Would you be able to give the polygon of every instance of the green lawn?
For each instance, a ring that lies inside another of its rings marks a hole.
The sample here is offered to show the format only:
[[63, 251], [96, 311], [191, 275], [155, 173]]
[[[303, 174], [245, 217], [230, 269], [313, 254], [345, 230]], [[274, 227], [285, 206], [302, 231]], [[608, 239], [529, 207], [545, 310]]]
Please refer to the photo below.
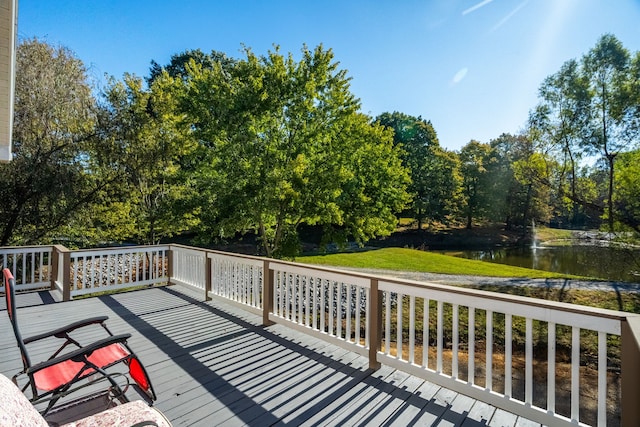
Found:
[[[300, 257], [297, 261], [305, 263], [341, 267], [377, 268], [381, 269], [441, 273], [446, 274], [506, 277], [545, 278], [577, 278], [588, 279], [583, 277], [563, 275], [556, 273], [510, 266], [409, 249], [397, 248], [386, 248], [360, 252]], [[595, 307], [636, 313], [640, 313], [640, 294], [633, 292], [624, 292], [617, 294], [608, 291], [517, 286], [482, 285], [468, 287], [489, 291]], [[581, 344], [586, 350], [586, 354], [598, 354], [597, 340], [590, 336], [582, 338]], [[571, 348], [571, 332], [560, 330], [557, 336], [557, 348]], [[615, 350], [620, 344], [618, 337], [612, 337], [610, 363], [614, 366], [620, 366], [619, 350]], [[525, 334], [524, 325], [514, 322], [513, 339], [523, 341]], [[504, 323], [495, 321], [494, 331], [504, 327]], [[542, 333], [540, 339], [544, 340], [547, 333]], [[461, 325], [466, 324], [461, 319]], [[594, 363], [590, 358], [588, 363]]]
[[553, 278], [579, 278], [579, 277], [544, 271], [473, 260], [412, 249], [396, 248], [384, 248], [375, 250], [350, 253], [343, 253], [300, 257], [295, 260], [304, 263], [341, 267], [372, 268], [407, 271], [426, 272], [448, 274], [502, 277]]

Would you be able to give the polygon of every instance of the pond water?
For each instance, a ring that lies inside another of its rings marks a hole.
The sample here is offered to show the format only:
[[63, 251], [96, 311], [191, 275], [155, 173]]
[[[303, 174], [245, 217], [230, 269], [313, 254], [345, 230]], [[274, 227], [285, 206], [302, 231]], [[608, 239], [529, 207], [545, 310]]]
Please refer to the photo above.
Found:
[[448, 254], [476, 260], [480, 260], [554, 272], [600, 278], [613, 281], [640, 282], [640, 249], [627, 249], [593, 246], [560, 246], [558, 247], [526, 247], [468, 251], [444, 252]]

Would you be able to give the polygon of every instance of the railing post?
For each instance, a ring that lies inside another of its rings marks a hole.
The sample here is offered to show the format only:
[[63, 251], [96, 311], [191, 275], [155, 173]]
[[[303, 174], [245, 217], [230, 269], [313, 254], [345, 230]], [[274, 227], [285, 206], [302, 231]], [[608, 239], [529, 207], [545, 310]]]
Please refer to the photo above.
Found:
[[621, 396], [621, 405], [622, 427], [628, 427], [637, 426], [640, 419], [640, 321], [640, 316], [628, 316], [621, 326], [621, 383], [622, 387]]
[[273, 310], [274, 282], [274, 272], [270, 268], [270, 260], [264, 260], [263, 267], [263, 293], [262, 291], [263, 299], [262, 303], [263, 307], [263, 320], [262, 322], [263, 326], [268, 326], [274, 323], [269, 319], [269, 315]]
[[382, 337], [382, 301], [381, 292], [378, 288], [378, 279], [371, 279], [371, 283], [370, 296], [371, 300], [369, 305], [370, 307], [370, 313], [368, 313], [369, 343], [369, 368], [375, 370], [380, 369], [381, 365], [377, 358], [377, 354], [380, 349]]
[[172, 283], [174, 268], [174, 252], [170, 245], [167, 251], [167, 280], [169, 284], [173, 284]]
[[72, 278], [70, 276], [70, 250], [66, 249], [61, 253], [62, 259], [62, 270], [61, 272], [62, 276], [61, 278], [63, 301], [71, 301], [71, 282]]
[[212, 259], [209, 257], [207, 252], [205, 252], [205, 290], [205, 301], [209, 301], [212, 299], [209, 294], [212, 289]]
[[63, 301], [69, 301], [71, 298], [70, 294], [71, 290], [70, 265], [70, 250], [61, 245], [54, 245], [52, 248], [52, 261], [51, 268], [52, 268], [50, 280], [51, 280], [51, 288], [56, 290], [56, 281], [62, 286], [62, 293]]
[[51, 270], [49, 273], [50, 285], [51, 291], [56, 289], [55, 283], [58, 277], [58, 266], [60, 254], [60, 250], [61, 246], [59, 245], [52, 245], [52, 254], [50, 262]]

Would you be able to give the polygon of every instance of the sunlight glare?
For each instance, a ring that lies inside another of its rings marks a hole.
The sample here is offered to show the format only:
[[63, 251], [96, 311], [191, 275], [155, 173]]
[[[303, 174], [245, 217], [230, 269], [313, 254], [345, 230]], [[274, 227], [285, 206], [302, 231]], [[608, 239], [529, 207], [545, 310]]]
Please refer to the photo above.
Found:
[[530, 62], [527, 68], [530, 74], [527, 78], [534, 81], [541, 81], [542, 76], [538, 75], [537, 71], [544, 68], [547, 63], [553, 56], [552, 49], [560, 33], [576, 2], [577, 1], [568, 1], [554, 2], [553, 7], [549, 12], [546, 20], [541, 23], [535, 46], [530, 56]]
[[521, 3], [507, 15], [491, 29], [491, 32], [494, 32], [502, 26], [507, 22], [517, 13], [525, 6], [526, 6], [529, 1], [530, 0], [526, 0]]

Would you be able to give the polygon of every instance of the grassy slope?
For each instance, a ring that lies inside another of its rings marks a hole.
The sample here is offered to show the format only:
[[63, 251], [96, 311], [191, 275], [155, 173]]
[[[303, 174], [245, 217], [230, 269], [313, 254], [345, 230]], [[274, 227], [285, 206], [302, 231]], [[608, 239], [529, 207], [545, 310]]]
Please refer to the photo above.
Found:
[[[296, 260], [305, 263], [338, 266], [426, 272], [449, 274], [471, 275], [501, 277], [557, 278], [579, 278], [575, 276], [569, 276], [538, 270], [534, 270], [460, 258], [410, 249], [394, 248], [386, 248], [365, 252], [349, 253], [302, 257]], [[478, 289], [549, 300], [636, 313], [640, 313], [640, 294], [633, 292], [612, 293], [605, 291], [574, 289], [552, 289], [532, 287], [510, 286], [470, 286]]]
[[[445, 255], [409, 249], [397, 248], [386, 248], [364, 252], [348, 253], [301, 257], [296, 260], [305, 263], [341, 267], [378, 268], [382, 269], [439, 273], [448, 274], [502, 277], [551, 278], [581, 278], [577, 276], [570, 276], [554, 273], [466, 259]], [[636, 313], [640, 313], [640, 294], [633, 292], [614, 293], [606, 291], [575, 289], [552, 289], [532, 287], [510, 286], [470, 286], [478, 289], [549, 300]]]
[[445, 274], [505, 277], [550, 278], [577, 278], [577, 276], [569, 276], [556, 273], [486, 262], [471, 260], [417, 250], [401, 248], [385, 248], [370, 251], [299, 257], [297, 261], [305, 263], [336, 266], [363, 268], [377, 268], [381, 269], [439, 273]]

